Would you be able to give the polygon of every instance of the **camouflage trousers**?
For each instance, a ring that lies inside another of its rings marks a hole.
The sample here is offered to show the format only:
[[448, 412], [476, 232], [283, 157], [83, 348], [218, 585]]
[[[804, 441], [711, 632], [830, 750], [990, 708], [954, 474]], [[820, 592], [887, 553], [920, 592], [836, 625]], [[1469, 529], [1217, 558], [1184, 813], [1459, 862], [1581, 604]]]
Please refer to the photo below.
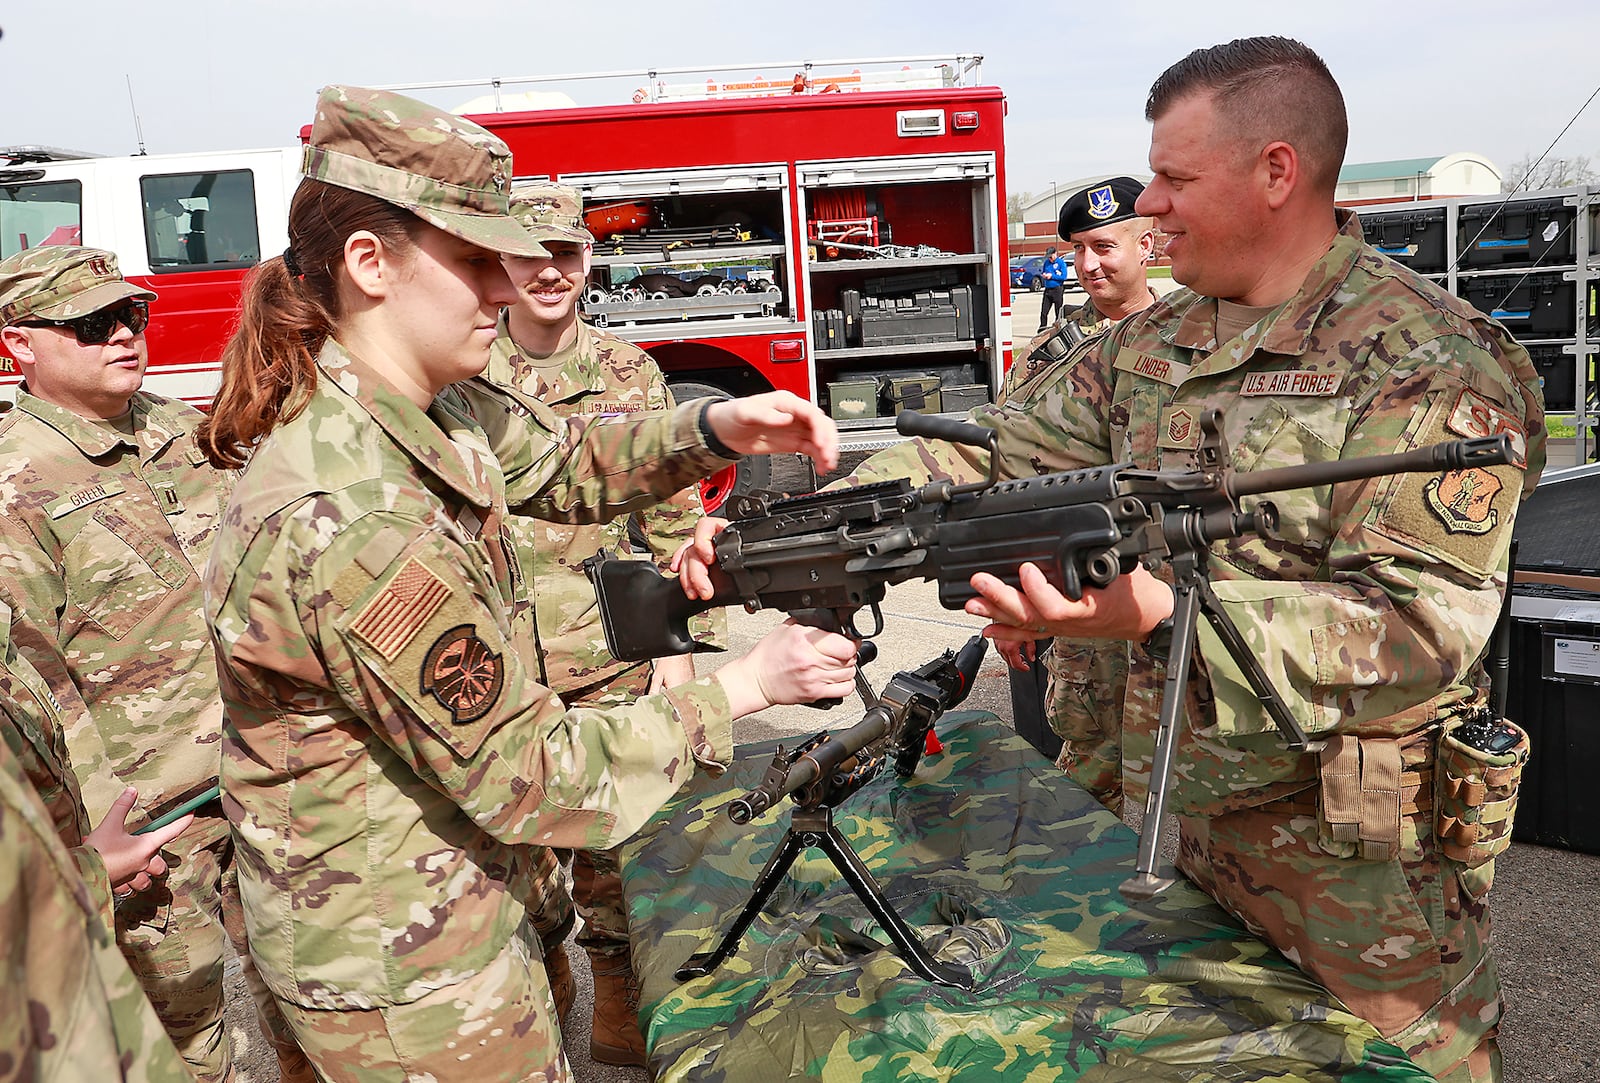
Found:
[[1400, 855], [1392, 861], [1334, 857], [1320, 848], [1314, 803], [1291, 799], [1210, 818], [1180, 817], [1179, 869], [1247, 926], [1330, 991], [1437, 1078], [1452, 1083], [1488, 1083], [1501, 1077], [1495, 1036], [1502, 1011], [1497, 970], [1490, 954], [1490, 921], [1486, 902], [1487, 868], [1468, 870], [1436, 851], [1431, 810], [1400, 815]]
[[327, 1083], [385, 1083], [464, 1080], [548, 1083], [564, 1083], [572, 1078], [562, 1047], [553, 1001], [538, 955], [537, 933], [526, 923], [489, 965], [470, 978], [431, 992], [410, 1003], [371, 1009], [323, 1010], [280, 1001], [281, 1008], [303, 1050]]
[[[629, 952], [627, 912], [621, 882], [617, 848], [605, 850], [549, 851], [536, 856], [535, 888], [527, 903], [531, 918], [546, 948], [564, 939], [574, 922], [574, 909], [585, 923], [577, 942], [591, 953], [621, 955]], [[649, 665], [638, 665], [597, 684], [563, 692], [562, 701], [571, 707], [607, 709], [625, 706], [647, 693], [651, 674]], [[569, 892], [561, 863], [571, 861], [572, 884]]]
[[1120, 814], [1123, 803], [1121, 760], [1121, 720], [1128, 668], [1126, 644], [1116, 640], [1055, 638], [1043, 661], [1050, 674], [1046, 698], [1046, 717], [1052, 730], [1064, 741], [1055, 764], [1087, 792], [1113, 812]]
[[232, 938], [265, 1035], [276, 1051], [284, 1083], [314, 1078], [249, 956], [235, 867], [233, 841], [225, 818], [203, 815], [164, 853], [170, 870], [162, 882], [118, 905], [115, 920], [118, 945], [188, 1067], [201, 1083], [230, 1078], [232, 1055], [225, 1025], [223, 999], [226, 940]]

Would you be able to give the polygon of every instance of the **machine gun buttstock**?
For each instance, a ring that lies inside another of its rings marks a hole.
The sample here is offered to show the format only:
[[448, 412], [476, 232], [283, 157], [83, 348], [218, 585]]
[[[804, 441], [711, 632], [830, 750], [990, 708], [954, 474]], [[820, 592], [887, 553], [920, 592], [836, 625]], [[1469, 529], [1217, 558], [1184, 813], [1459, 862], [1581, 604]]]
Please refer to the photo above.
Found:
[[[678, 578], [662, 575], [651, 562], [619, 558], [608, 550], [601, 550], [581, 564], [594, 587], [609, 653], [621, 661], [634, 662], [668, 656], [720, 650], [695, 641], [688, 631], [689, 618], [738, 599], [730, 584], [719, 585], [712, 599], [689, 599]], [[639, 619], [640, 614], [661, 614], [660, 619]]]

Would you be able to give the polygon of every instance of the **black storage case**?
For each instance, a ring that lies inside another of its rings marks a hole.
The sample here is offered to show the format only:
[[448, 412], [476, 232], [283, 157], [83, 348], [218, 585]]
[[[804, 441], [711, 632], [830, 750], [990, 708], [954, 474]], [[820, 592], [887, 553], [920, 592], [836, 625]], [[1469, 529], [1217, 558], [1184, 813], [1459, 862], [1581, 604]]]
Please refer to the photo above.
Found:
[[845, 348], [847, 345], [845, 315], [843, 309], [828, 309], [826, 313], [826, 321], [830, 346], [834, 348]]
[[961, 283], [962, 270], [957, 267], [937, 267], [868, 277], [862, 281], [862, 294], [880, 297], [895, 295], [908, 295], [917, 291], [949, 287]]
[[1576, 283], [1564, 280], [1559, 272], [1536, 272], [1532, 273], [1468, 277], [1458, 278], [1457, 294], [1482, 312], [1500, 321], [1516, 338], [1569, 338], [1574, 336], [1576, 328]]
[[860, 333], [861, 291], [853, 289], [842, 289], [840, 293], [840, 302], [844, 317], [844, 341], [841, 345], [860, 346]]
[[1573, 410], [1575, 403], [1575, 355], [1563, 352], [1563, 347], [1557, 344], [1540, 344], [1527, 347], [1531, 359], [1540, 377], [1546, 412], [1561, 412]]
[[1600, 763], [1600, 594], [1548, 586], [1518, 586], [1512, 595], [1511, 664], [1505, 715], [1528, 731], [1532, 753], [1524, 770], [1513, 830], [1514, 840], [1600, 854], [1600, 788], [1595, 785], [1595, 766]]
[[861, 316], [861, 342], [863, 346], [886, 345], [907, 345], [957, 341], [957, 311], [951, 305], [932, 305], [924, 307], [873, 309], [864, 307]]
[[826, 310], [820, 309], [814, 309], [811, 313], [811, 326], [815, 351], [822, 351], [831, 348], [833, 344], [829, 343], [827, 335], [827, 329]]
[[1448, 270], [1447, 235], [1447, 215], [1444, 207], [1418, 211], [1370, 212], [1363, 210], [1359, 215], [1365, 240], [1384, 255], [1422, 274], [1444, 273]]
[[1458, 209], [1458, 257], [1461, 266], [1472, 268], [1503, 266], [1560, 266], [1574, 263], [1574, 233], [1575, 209], [1557, 198], [1464, 205]]

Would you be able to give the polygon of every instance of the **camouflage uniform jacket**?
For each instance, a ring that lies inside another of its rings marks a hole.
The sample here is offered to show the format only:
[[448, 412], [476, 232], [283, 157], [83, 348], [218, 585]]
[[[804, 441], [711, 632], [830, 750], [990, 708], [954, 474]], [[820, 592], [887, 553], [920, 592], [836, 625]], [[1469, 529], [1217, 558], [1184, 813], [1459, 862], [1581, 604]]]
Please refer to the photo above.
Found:
[[[1002, 472], [1010, 477], [1128, 460], [1139, 468], [1191, 469], [1201, 411], [1219, 406], [1233, 467], [1245, 470], [1394, 452], [1453, 438], [1509, 431], [1517, 445], [1518, 465], [1433, 475], [1404, 475], [1271, 495], [1280, 513], [1279, 540], [1246, 537], [1215, 545], [1210, 570], [1215, 593], [1307, 733], [1396, 738], [1425, 730], [1460, 703], [1477, 699], [1485, 682], [1479, 660], [1495, 622], [1516, 505], [1543, 467], [1545, 431], [1537, 377], [1526, 353], [1496, 322], [1362, 244], [1355, 216], [1341, 212], [1342, 231], [1292, 299], [1227, 343], [1214, 342], [1218, 302], [1183, 290], [1119, 324], [1095, 345], [1090, 364], [1077, 364], [1028, 409], [984, 407], [975, 419], [998, 429]], [[1316, 780], [1316, 757], [1288, 751], [1208, 621], [1201, 621], [1174, 811], [1205, 814], [1256, 804], [1306, 787]], [[1124, 782], [1144, 789], [1163, 674], [1147, 652], [1134, 649], [1124, 719]]]
[[709, 678], [640, 700], [624, 712], [567, 711], [531, 677], [532, 643], [512, 631], [509, 615], [524, 591], [502, 533], [508, 502], [571, 519], [625, 513], [729, 462], [705, 449], [698, 428], [699, 403], [665, 414], [563, 424], [541, 405], [477, 379], [449, 387], [423, 412], [333, 341], [320, 356], [321, 382], [303, 411], [263, 440], [239, 483], [207, 571], [207, 589], [228, 716], [224, 745], [225, 805], [234, 828], [252, 953], [277, 996], [312, 1008], [370, 1008], [409, 1002], [472, 976], [493, 960], [525, 919], [528, 844], [605, 848], [628, 836], [691, 775], [695, 763], [724, 764], [731, 755], [730, 705], [720, 685]]
[[56, 693], [28, 658], [18, 650], [14, 630], [25, 635], [27, 630], [10, 605], [0, 600], [0, 716], [4, 740], [51, 819], [55, 832], [72, 856], [108, 927], [112, 919], [112, 902], [106, 869], [97, 851], [83, 842], [92, 828], [82, 803], [78, 781], [71, 768], [64, 737], [66, 727], [87, 712], [80, 698], [69, 691], [65, 700]]
[[[1062, 324], [1074, 323], [1085, 340], [1091, 339], [1109, 329], [1113, 322], [1094, 306], [1092, 299], [1087, 299], [1081, 304], [1065, 311], [1060, 319], [1030, 340], [1022, 350], [1017, 352], [1005, 376], [997, 402], [1004, 403], [1019, 400], [1019, 395], [1027, 387], [1034, 386], [1047, 369], [1056, 372], [1059, 368], [1059, 361], [1053, 363], [1049, 358], [1035, 358], [1034, 354], [1039, 345], [1058, 332]], [[1069, 356], [1076, 357], [1081, 353], [1081, 347]]]
[[[572, 526], [513, 516], [507, 524], [531, 601], [542, 682], [562, 695], [605, 682], [637, 664], [612, 659], [607, 650], [594, 591], [579, 564], [602, 547], [626, 556], [635, 552], [629, 540], [628, 519], [620, 518], [598, 525]], [[639, 346], [578, 321], [575, 342], [548, 358], [533, 359], [516, 348], [503, 315], [485, 376], [493, 382], [517, 388], [545, 403], [558, 417], [612, 415], [674, 408], [674, 401], [659, 368]], [[697, 489], [692, 487], [636, 514], [650, 557], [663, 568], [680, 545], [692, 537], [696, 522], [704, 515]], [[696, 639], [719, 644], [726, 621], [721, 610], [698, 617], [690, 629]]]
[[71, 852], [72, 838], [84, 829], [81, 807], [74, 811], [63, 838], [60, 800], [50, 810], [32, 784], [39, 777], [62, 793], [72, 789], [71, 774], [52, 749], [34, 742], [51, 725], [56, 708], [40, 677], [10, 648], [10, 608], [0, 604], [0, 633], [7, 636], [0, 676], [0, 876], [0, 1080], [180, 1081], [192, 1079], [109, 931], [109, 887], [96, 855], [86, 867], [82, 848]]
[[[215, 779], [220, 769], [221, 709], [199, 578], [234, 477], [207, 464], [191, 435], [203, 415], [186, 405], [141, 392], [132, 396], [132, 437], [39, 399], [22, 390], [15, 407], [0, 420], [0, 570], [15, 582], [27, 620], [37, 620], [45, 656], [33, 658], [62, 697], [70, 685], [80, 693], [90, 712], [65, 735], [90, 817], [98, 821], [125, 785], [137, 785], [142, 812]], [[31, 638], [21, 645], [32, 653], [38, 644]]]

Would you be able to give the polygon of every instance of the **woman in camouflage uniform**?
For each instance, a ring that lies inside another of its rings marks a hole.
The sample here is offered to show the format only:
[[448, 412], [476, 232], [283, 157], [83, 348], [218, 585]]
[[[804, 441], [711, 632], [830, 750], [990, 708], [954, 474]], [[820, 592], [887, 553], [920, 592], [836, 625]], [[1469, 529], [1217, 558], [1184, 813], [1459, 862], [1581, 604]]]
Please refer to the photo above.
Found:
[[503, 538], [507, 504], [570, 520], [611, 514], [669, 495], [743, 451], [797, 450], [833, 458], [832, 426], [808, 404], [782, 394], [603, 421], [562, 423], [538, 403], [474, 379], [487, 363], [498, 307], [513, 295], [498, 254], [540, 255], [544, 251], [507, 213], [510, 152], [478, 126], [395, 94], [334, 86], [323, 91], [289, 221], [290, 251], [257, 270], [224, 361], [224, 382], [202, 440], [218, 463], [248, 462], [212, 554], [207, 591], [228, 713], [223, 770], [226, 806], [240, 840], [241, 886], [258, 963], [309, 1057], [328, 1080], [569, 1078], [527, 909], [530, 844], [604, 848], [630, 835], [700, 766], [717, 767], [731, 757], [731, 719], [771, 704], [848, 694], [854, 675], [852, 643], [788, 624], [715, 675], [642, 699], [625, 711], [568, 710], [531, 675], [532, 645], [509, 620], [525, 592]]

